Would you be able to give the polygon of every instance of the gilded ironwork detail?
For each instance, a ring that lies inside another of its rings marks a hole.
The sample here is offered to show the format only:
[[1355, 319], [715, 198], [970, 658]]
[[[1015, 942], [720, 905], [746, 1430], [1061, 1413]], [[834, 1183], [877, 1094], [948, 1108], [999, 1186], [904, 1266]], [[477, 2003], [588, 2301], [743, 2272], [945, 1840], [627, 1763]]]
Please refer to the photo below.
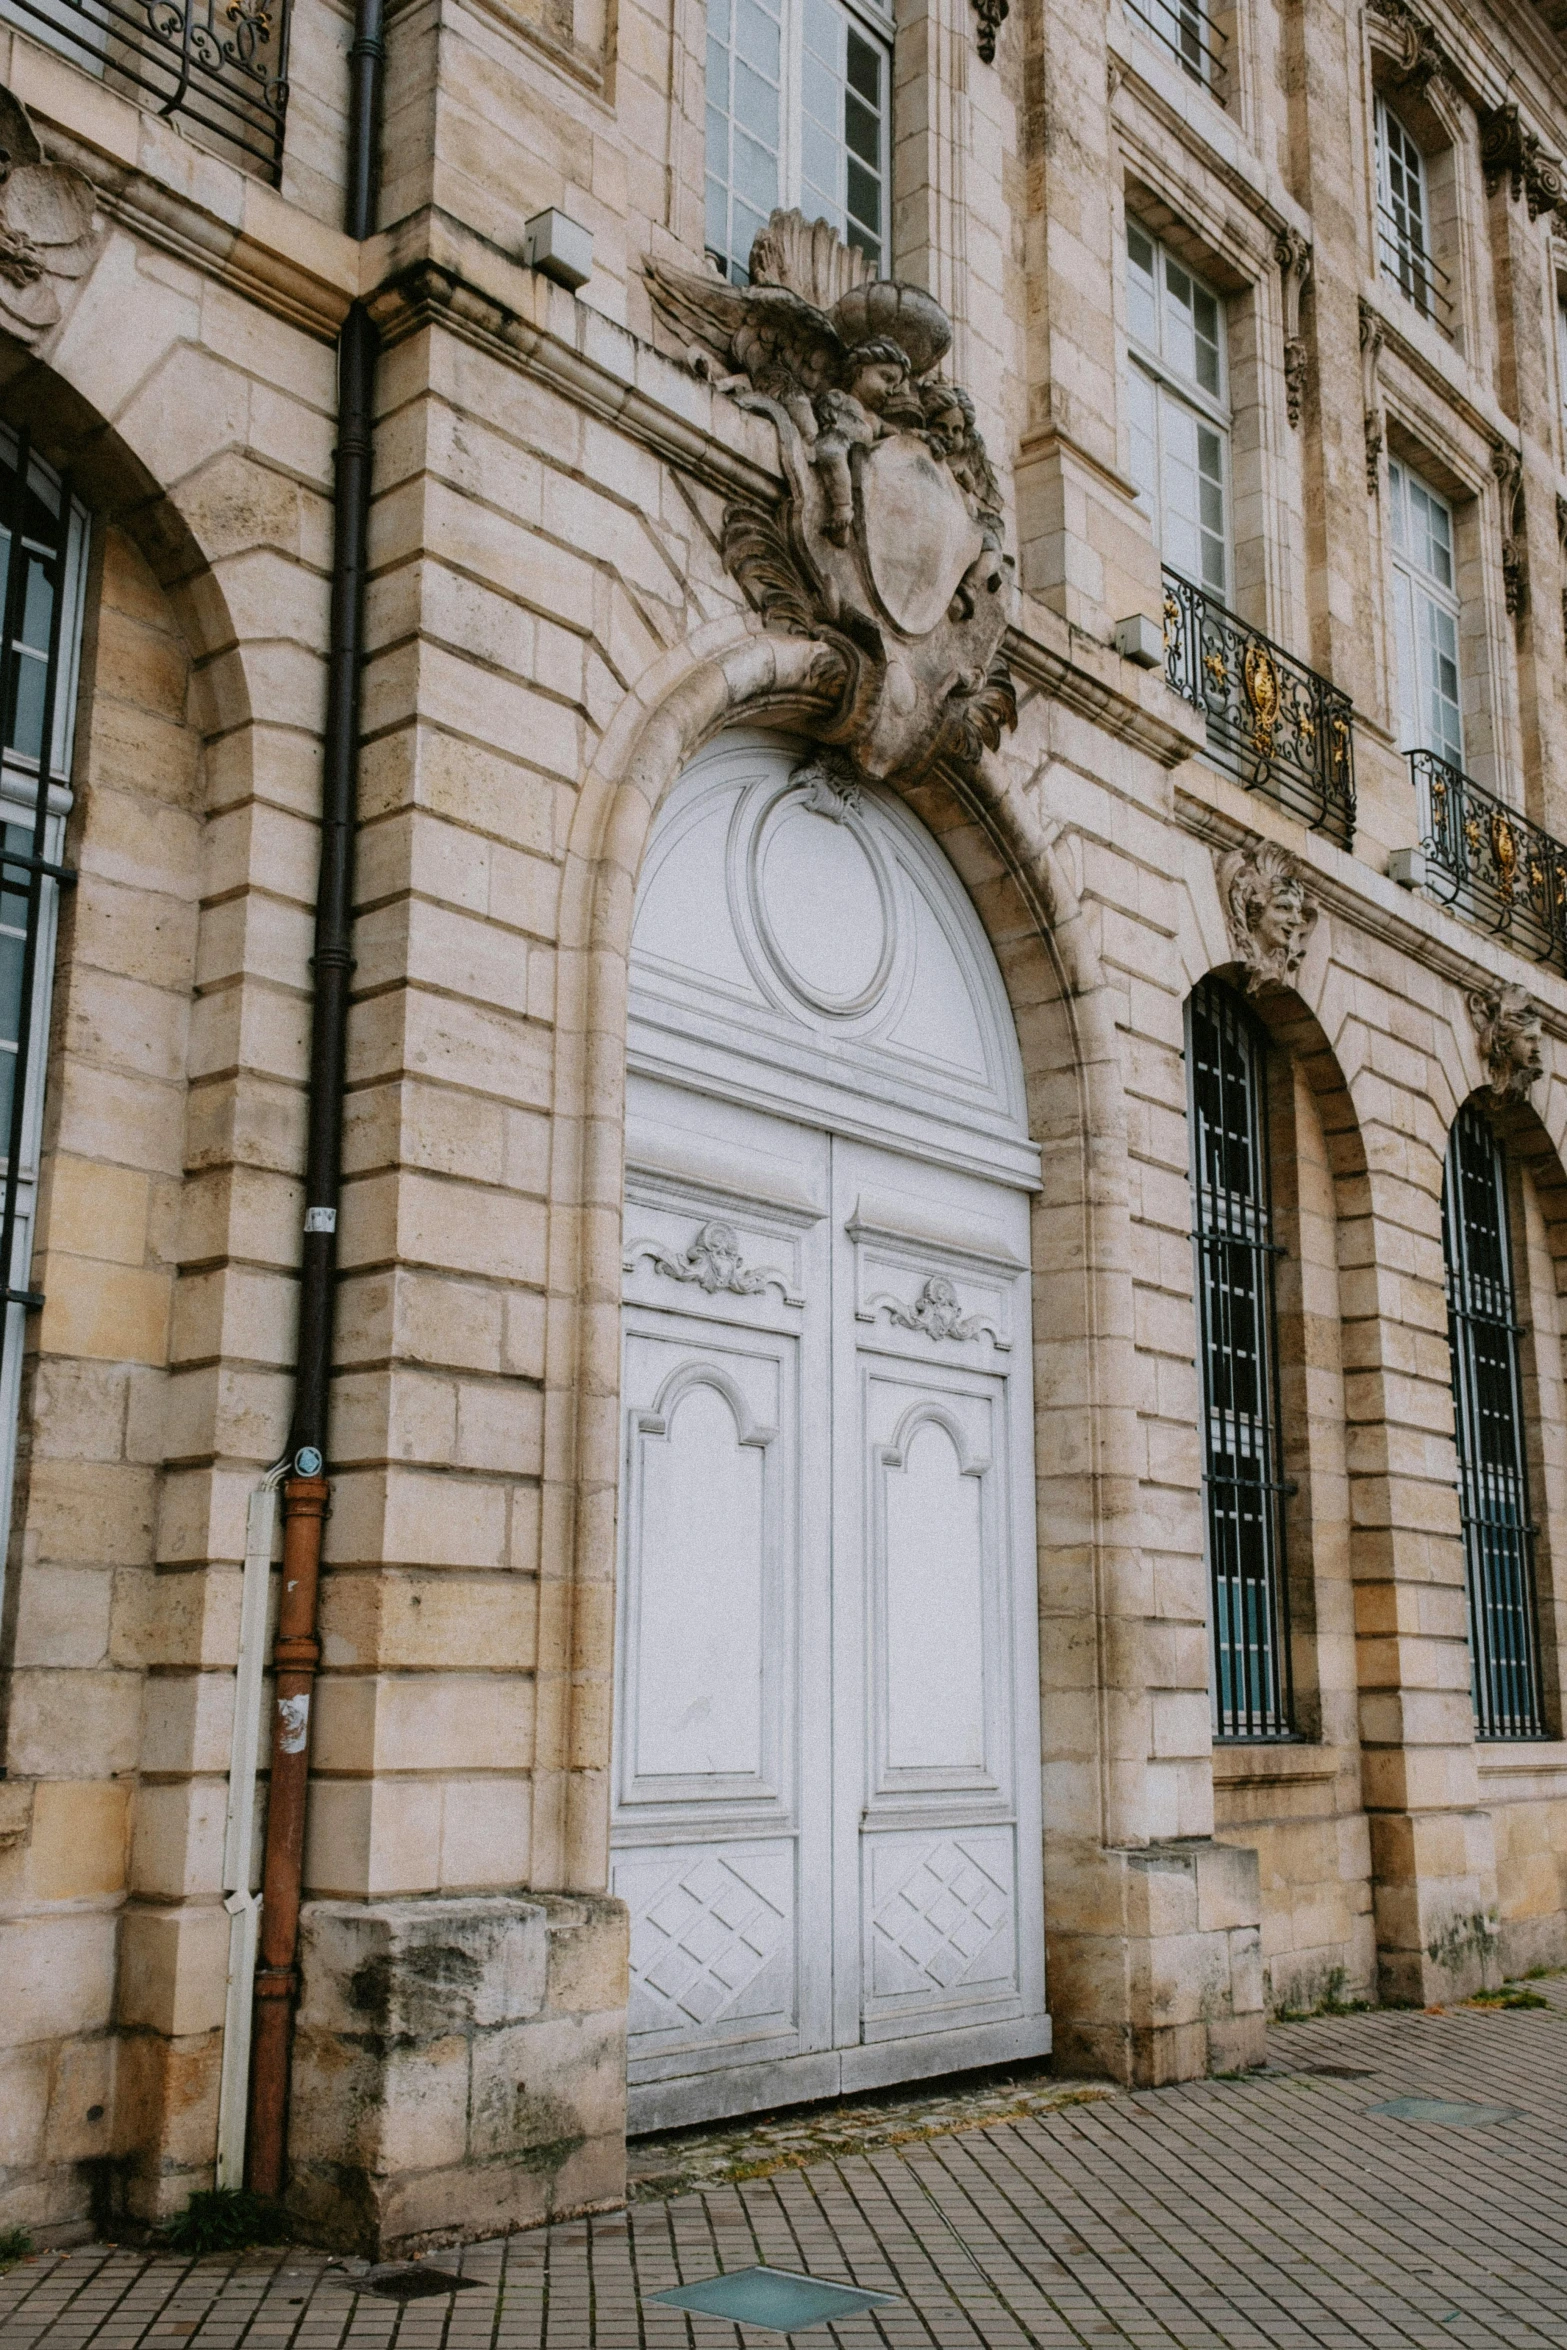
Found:
[[1409, 757], [1425, 820], [1426, 885], [1432, 894], [1478, 925], [1505, 934], [1516, 948], [1536, 958], [1567, 966], [1567, 848], [1431, 751], [1416, 751]]
[[1166, 573], [1164, 602], [1167, 681], [1207, 717], [1209, 754], [1244, 784], [1349, 847], [1354, 831], [1353, 709], [1349, 697], [1175, 573]]

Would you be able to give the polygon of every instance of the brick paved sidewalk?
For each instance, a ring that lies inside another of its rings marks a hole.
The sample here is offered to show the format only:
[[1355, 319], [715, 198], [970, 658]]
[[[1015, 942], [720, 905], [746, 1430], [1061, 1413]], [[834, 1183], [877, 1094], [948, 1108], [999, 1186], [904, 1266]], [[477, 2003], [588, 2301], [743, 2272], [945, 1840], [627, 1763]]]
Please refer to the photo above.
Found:
[[[1567, 1983], [1549, 1983], [1550, 2011], [1377, 2013], [1276, 2028], [1267, 2073], [1113, 2098], [815, 2162], [431, 2259], [477, 2281], [477, 2289], [399, 2304], [358, 2289], [363, 2266], [300, 2250], [191, 2262], [102, 2247], [30, 2259], [0, 2279], [0, 2350], [186, 2350], [704, 2350], [781, 2342], [783, 2336], [662, 2308], [647, 2298], [664, 2286], [762, 2262], [892, 2292], [893, 2305], [792, 2337], [796, 2342], [944, 2350], [1021, 2345], [1409, 2345], [1567, 2345]], [[1434, 2126], [1371, 2112], [1381, 2101], [1411, 2095], [1518, 2109], [1482, 2127]]]

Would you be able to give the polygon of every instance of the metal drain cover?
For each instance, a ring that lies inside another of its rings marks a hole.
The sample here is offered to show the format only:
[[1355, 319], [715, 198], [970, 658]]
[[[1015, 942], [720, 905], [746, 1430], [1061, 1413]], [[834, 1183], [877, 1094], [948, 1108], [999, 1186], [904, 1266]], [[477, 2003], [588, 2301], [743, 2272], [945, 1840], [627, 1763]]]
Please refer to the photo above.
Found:
[[396, 2263], [371, 2268], [355, 2281], [359, 2289], [401, 2302], [432, 2296], [449, 2294], [476, 2286], [479, 2281], [415, 2263]]
[[1297, 2068], [1302, 2072], [1314, 2077], [1344, 2080], [1360, 2080], [1374, 2077], [1374, 2069], [1334, 2063], [1314, 2063]]
[[651, 2295], [654, 2302], [789, 2333], [892, 2302], [896, 2296], [848, 2287], [798, 2273], [757, 2266]]
[[1456, 2127], [1485, 2127], [1521, 2118], [1521, 2108], [1428, 2097], [1406, 2096], [1384, 2102], [1367, 2109], [1369, 2113], [1421, 2124]]

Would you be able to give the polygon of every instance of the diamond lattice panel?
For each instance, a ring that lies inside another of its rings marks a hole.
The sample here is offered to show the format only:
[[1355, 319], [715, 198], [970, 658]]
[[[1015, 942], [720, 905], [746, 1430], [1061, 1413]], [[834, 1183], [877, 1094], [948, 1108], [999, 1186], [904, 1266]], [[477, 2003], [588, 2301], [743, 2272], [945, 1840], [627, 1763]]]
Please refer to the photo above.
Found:
[[634, 1909], [631, 1944], [632, 2030], [649, 2031], [709, 2026], [736, 2006], [784, 1945], [789, 1923], [783, 1908], [745, 1874], [733, 1858], [706, 1852], [663, 1881], [645, 1910]]
[[1009, 1963], [999, 1968], [983, 1964], [1003, 1934], [1011, 1941], [1012, 1891], [976, 1859], [967, 1845], [952, 1840], [925, 1847], [878, 1903], [872, 1920], [874, 1992], [880, 1996], [947, 1990], [969, 1981], [1011, 1971]]

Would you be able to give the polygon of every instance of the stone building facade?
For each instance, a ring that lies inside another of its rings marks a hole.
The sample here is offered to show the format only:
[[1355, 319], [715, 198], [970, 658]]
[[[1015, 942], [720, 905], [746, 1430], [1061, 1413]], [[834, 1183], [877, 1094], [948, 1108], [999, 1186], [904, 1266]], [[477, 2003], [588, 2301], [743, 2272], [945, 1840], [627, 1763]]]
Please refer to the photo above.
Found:
[[[1140, 2082], [1247, 2062], [1267, 2011], [1334, 1996], [1428, 2004], [1567, 1954], [1567, 199], [1560, 17], [1411, 0], [401, 0], [387, 23], [377, 226], [340, 228], [354, 25], [339, 0], [292, 0], [285, 112], [274, 11], [210, 68], [242, 84], [260, 136], [164, 100], [138, 48], [68, 31], [95, 0], [1, 7], [0, 426], [58, 544], [49, 870], [18, 865], [0, 914], [32, 889], [33, 1021], [4, 1389], [14, 1460], [0, 1665], [0, 2221], [57, 2238], [177, 2211], [218, 2162], [235, 1881], [225, 1862], [248, 1512], [286, 1453], [303, 1193], [332, 533], [335, 340], [353, 302], [379, 333], [321, 1668], [311, 1723], [288, 2201], [331, 2241], [389, 2251], [614, 2204], [631, 2126], [1054, 2048], [1056, 2062]], [[1215, 1332], [1237, 1283], [1214, 1273], [1194, 1091], [1202, 1020], [1253, 1088], [1252, 1340]], [[1466, 1450], [1456, 1174], [1461, 1130], [1496, 1177], [1492, 1380]], [[802, 1534], [855, 1365], [880, 1485]], [[865, 249], [774, 222], [770, 290], [821, 311], [859, 299], [824, 341], [747, 273], [751, 227], [821, 211]], [[9, 710], [4, 812], [31, 826], [39, 768]], [[1247, 1424], [1213, 1386], [1249, 1347], [1266, 1391]], [[731, 1411], [691, 1473], [635, 1464]], [[898, 345], [881, 391], [847, 369], [850, 346]]]

